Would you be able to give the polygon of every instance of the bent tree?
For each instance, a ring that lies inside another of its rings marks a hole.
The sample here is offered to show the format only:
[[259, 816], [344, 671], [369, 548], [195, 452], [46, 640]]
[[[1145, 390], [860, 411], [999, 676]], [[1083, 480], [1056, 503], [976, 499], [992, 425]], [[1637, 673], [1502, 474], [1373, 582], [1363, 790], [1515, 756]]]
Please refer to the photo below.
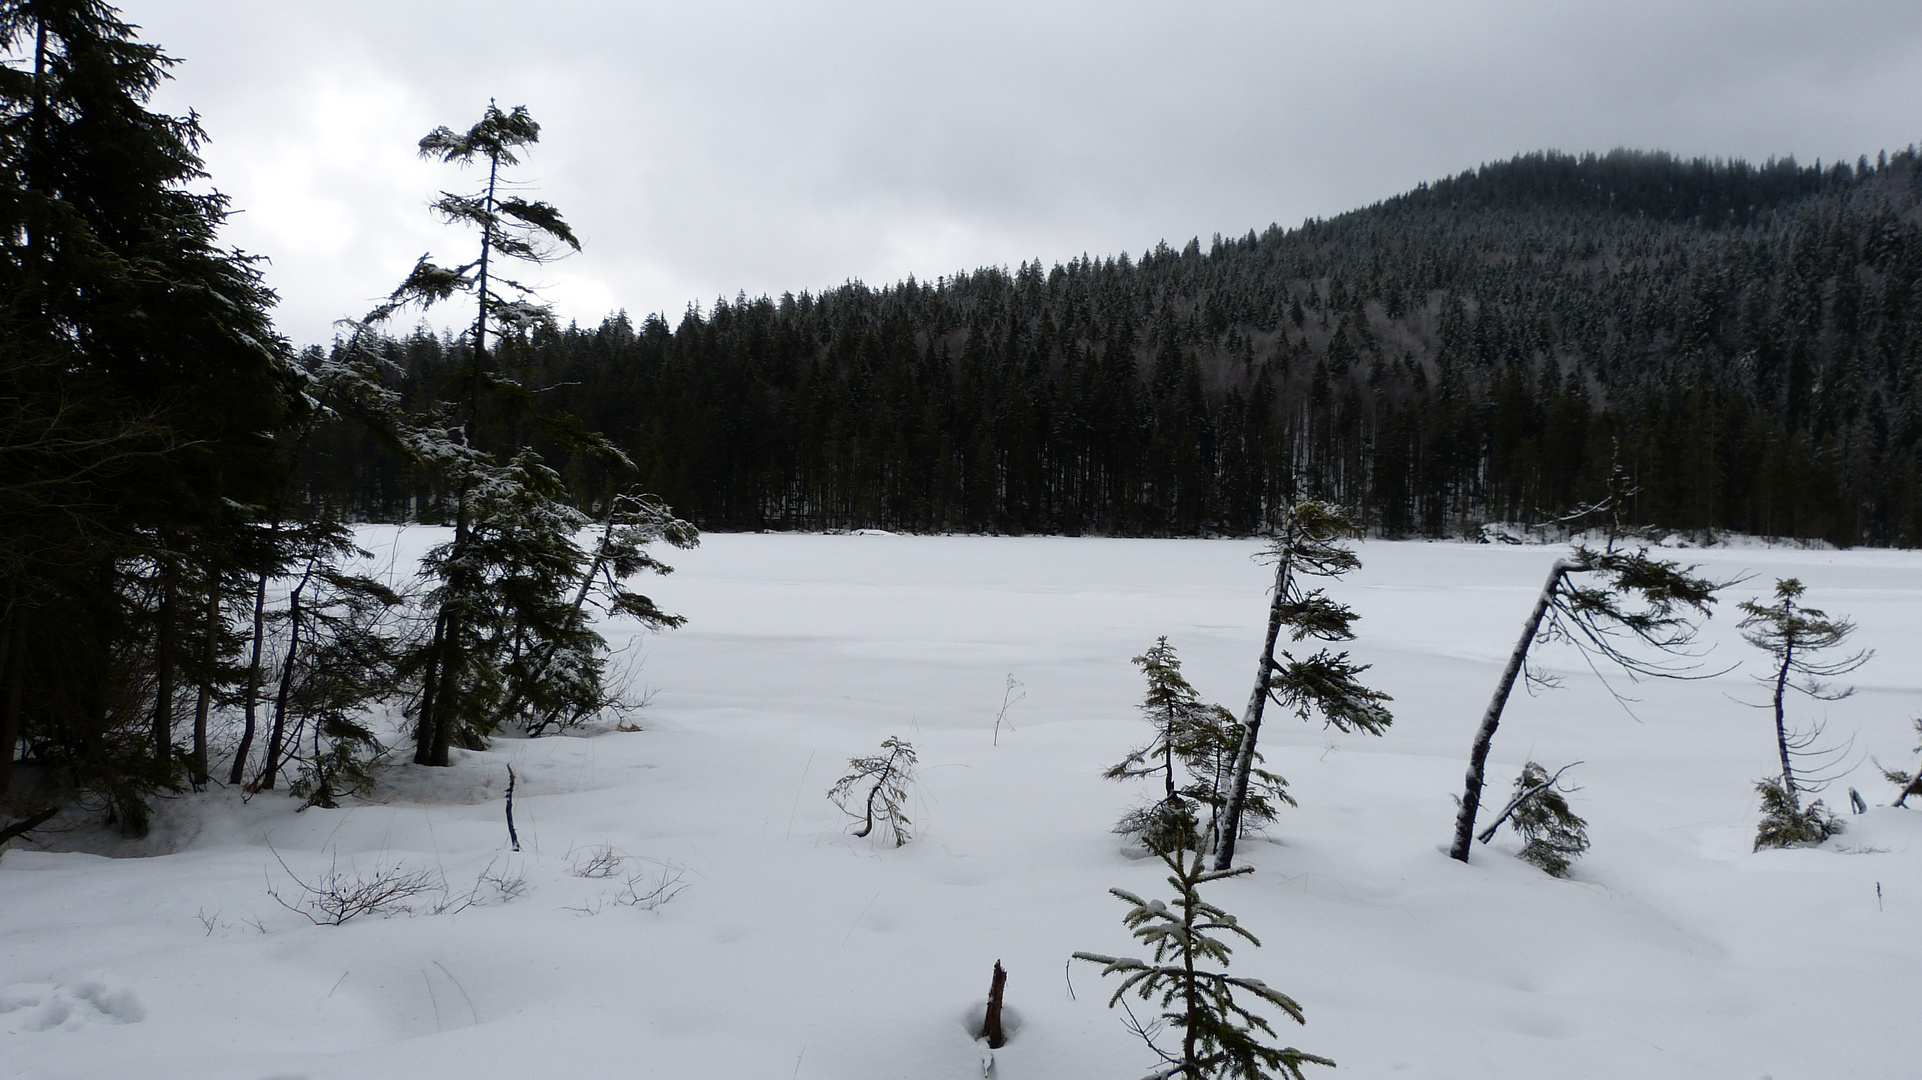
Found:
[[1277, 660], [1277, 643], [1285, 625], [1293, 642], [1311, 638], [1325, 643], [1352, 640], [1353, 609], [1330, 599], [1322, 589], [1304, 587], [1303, 578], [1337, 578], [1359, 567], [1361, 561], [1343, 542], [1360, 531], [1354, 521], [1337, 508], [1317, 500], [1301, 500], [1282, 509], [1266, 555], [1276, 566], [1269, 620], [1255, 682], [1243, 719], [1240, 742], [1221, 820], [1214, 870], [1232, 867], [1235, 846], [1248, 805], [1251, 782], [1255, 775], [1256, 748], [1266, 704], [1271, 700], [1305, 719], [1316, 712], [1342, 732], [1361, 731], [1379, 735], [1393, 720], [1383, 704], [1390, 696], [1363, 686], [1356, 677], [1368, 668], [1325, 648], [1300, 659], [1284, 649]]
[[1556, 560], [1517, 641], [1476, 733], [1449, 857], [1467, 863], [1484, 782], [1484, 769], [1493, 737], [1516, 679], [1525, 674], [1534, 685], [1553, 685], [1553, 679], [1527, 671], [1528, 654], [1533, 644], [1563, 641], [1572, 644], [1592, 662], [1599, 658], [1621, 668], [1632, 677], [1694, 678], [1690, 668], [1665, 659], [1649, 659], [1628, 650], [1644, 646], [1671, 658], [1685, 654], [1698, 629], [1691, 616], [1707, 617], [1718, 590], [1726, 584], [1701, 577], [1674, 562], [1650, 558], [1645, 548], [1627, 552], [1577, 546], [1569, 556]]

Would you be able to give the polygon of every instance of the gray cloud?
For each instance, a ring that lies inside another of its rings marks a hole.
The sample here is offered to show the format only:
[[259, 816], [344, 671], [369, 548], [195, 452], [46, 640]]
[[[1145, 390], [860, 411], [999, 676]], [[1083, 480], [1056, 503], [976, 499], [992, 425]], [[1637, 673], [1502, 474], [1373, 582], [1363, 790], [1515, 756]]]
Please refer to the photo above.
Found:
[[1661, 3], [1559, 4], [988, 3], [971, 5], [385, 1], [125, 0], [125, 15], [184, 62], [160, 101], [168, 110], [198, 109], [209, 132], [208, 167], [239, 210], [228, 241], [269, 256], [284, 329], [299, 342], [325, 339], [332, 318], [362, 312], [425, 250], [457, 257], [466, 240], [429, 219], [426, 200], [469, 179], [414, 159], [413, 142], [433, 125], [471, 123], [489, 97], [529, 107], [544, 126], [543, 142], [521, 175], [570, 216], [588, 249], [545, 272], [561, 314], [591, 323], [617, 307], [677, 315], [690, 301], [937, 275], [980, 265], [1120, 252], [1338, 213], [1485, 161], [1532, 149], [1601, 150], [1627, 145], [1692, 155], [1844, 159], [1913, 143], [1922, 106], [1922, 9], [1912, 4]]

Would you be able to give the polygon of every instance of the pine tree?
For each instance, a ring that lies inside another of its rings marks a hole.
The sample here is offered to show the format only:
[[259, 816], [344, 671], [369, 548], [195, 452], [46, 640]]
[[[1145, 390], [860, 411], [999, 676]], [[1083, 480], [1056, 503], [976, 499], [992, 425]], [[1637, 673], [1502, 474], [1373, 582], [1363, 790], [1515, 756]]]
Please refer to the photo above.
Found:
[[[1227, 968], [1232, 950], [1225, 937], [1231, 934], [1258, 948], [1261, 943], [1228, 912], [1199, 896], [1200, 885], [1252, 872], [1253, 867], [1205, 871], [1202, 852], [1157, 852], [1171, 872], [1167, 880], [1176, 893], [1172, 902], [1144, 899], [1119, 887], [1109, 892], [1131, 906], [1123, 920], [1137, 940], [1153, 948], [1152, 961], [1076, 951], [1072, 958], [1102, 965], [1104, 973], [1124, 976], [1108, 1004], [1126, 1007], [1125, 997], [1131, 992], [1161, 1009], [1160, 1020], [1144, 1024], [1129, 1011], [1128, 1025], [1164, 1062], [1143, 1080], [1238, 1078], [1245, 1080], [1282, 1077], [1304, 1080], [1303, 1064], [1335, 1065], [1334, 1061], [1290, 1047], [1272, 1046], [1276, 1033], [1266, 1018], [1235, 999], [1238, 990], [1280, 1010], [1297, 1023], [1305, 1024], [1304, 1012], [1294, 999], [1262, 982], [1200, 967], [1211, 962]], [[1180, 1050], [1165, 1049], [1156, 1039], [1163, 1022], [1180, 1031]]]
[[1343, 732], [1359, 730], [1378, 735], [1392, 723], [1392, 715], [1382, 703], [1392, 699], [1361, 684], [1356, 678], [1368, 668], [1326, 648], [1299, 658], [1285, 649], [1276, 655], [1281, 629], [1287, 627], [1291, 641], [1339, 642], [1353, 639], [1352, 624], [1357, 617], [1352, 609], [1329, 598], [1323, 589], [1305, 587], [1302, 578], [1337, 578], [1359, 567], [1359, 559], [1343, 541], [1359, 532], [1354, 522], [1337, 508], [1315, 499], [1291, 502], [1280, 514], [1266, 554], [1276, 565], [1268, 624], [1256, 679], [1241, 725], [1241, 738], [1221, 820], [1214, 867], [1224, 871], [1231, 865], [1255, 775], [1256, 748], [1266, 704], [1271, 701], [1305, 720], [1316, 714]]
[[[1449, 857], [1467, 863], [1483, 786], [1484, 766], [1505, 705], [1516, 679], [1526, 672], [1529, 649], [1538, 642], [1565, 641], [1588, 654], [1617, 665], [1634, 676], [1685, 678], [1689, 673], [1674, 664], [1642, 659], [1623, 650], [1629, 640], [1673, 656], [1684, 653], [1697, 631], [1688, 614], [1706, 617], [1722, 584], [1696, 575], [1672, 561], [1652, 559], [1646, 550], [1616, 551], [1613, 540], [1600, 552], [1579, 544], [1569, 556], [1556, 560], [1519, 637], [1475, 736]], [[1552, 680], [1529, 672], [1528, 678], [1539, 685], [1553, 685]]]
[[1800, 802], [1809, 778], [1797, 776], [1796, 760], [1826, 753], [1816, 745], [1822, 731], [1819, 725], [1802, 732], [1790, 731], [1785, 714], [1785, 697], [1791, 689], [1822, 702], [1850, 697], [1854, 688], [1833, 689], [1821, 682], [1859, 669], [1874, 655], [1869, 649], [1834, 659], [1819, 659], [1815, 654], [1843, 646], [1855, 631], [1854, 623], [1799, 604], [1806, 587], [1796, 578], [1786, 578], [1775, 581], [1775, 603], [1765, 605], [1758, 599], [1740, 603], [1744, 617], [1738, 626], [1747, 642], [1769, 653], [1774, 661], [1774, 672], [1761, 680], [1769, 685], [1781, 774], [1757, 785], [1763, 799], [1764, 818], [1757, 835], [1756, 846], [1784, 846], [1788, 843], [1817, 843], [1843, 828], [1841, 821], [1819, 810], [1819, 801], [1805, 809]]
[[518, 721], [535, 734], [591, 716], [613, 701], [606, 683], [605, 642], [588, 624], [586, 605], [598, 595], [607, 609], [659, 629], [681, 622], [621, 584], [618, 574], [669, 569], [639, 550], [655, 538], [686, 548], [697, 541], [697, 531], [654, 499], [622, 493], [610, 497], [597, 551], [583, 555], [573, 537], [595, 522], [576, 505], [560, 474], [531, 449], [485, 446], [488, 424], [527, 422], [566, 449], [616, 475], [633, 476], [633, 461], [571, 416], [541, 413], [532, 392], [492, 368], [490, 346], [521, 342], [535, 328], [551, 328], [551, 315], [529, 286], [500, 273], [499, 258], [537, 266], [580, 244], [557, 208], [502, 193], [503, 171], [539, 140], [540, 127], [523, 106], [504, 112], [491, 102], [479, 121], [463, 133], [438, 127], [419, 142], [421, 156], [454, 165], [487, 164], [487, 182], [471, 194], [446, 193], [433, 206], [446, 221], [479, 231], [478, 253], [472, 261], [443, 267], [424, 254], [394, 293], [356, 326], [356, 347], [372, 327], [411, 304], [425, 308], [461, 294], [472, 297], [476, 314], [466, 336], [469, 364], [455, 383], [458, 399], [440, 415], [412, 418], [395, 432], [410, 456], [439, 475], [454, 504], [454, 536], [428, 553], [422, 565], [433, 581], [427, 600], [431, 633], [407, 666], [418, 682], [416, 762], [446, 766], [452, 743], [478, 747], [505, 722]]
[[[284, 464], [272, 435], [294, 408], [288, 350], [268, 321], [273, 300], [252, 258], [216, 246], [226, 198], [193, 190], [203, 178], [198, 120], [154, 114], [145, 105], [173, 62], [99, 0], [10, 0], [0, 6], [0, 332], [0, 704], [0, 794], [8, 788], [15, 748], [24, 737], [48, 771], [97, 801], [131, 834], [145, 831], [147, 795], [179, 785], [183, 766], [173, 744], [183, 677], [200, 677], [201, 701], [210, 701], [205, 645], [219, 637], [193, 628], [218, 623], [223, 579], [273, 562], [272, 549], [256, 543], [249, 509], [280, 486]], [[204, 778], [204, 733], [185, 771], [194, 783]]]
[[1509, 821], [1525, 843], [1518, 857], [1539, 867], [1552, 876], [1565, 877], [1573, 860], [1587, 850], [1586, 821], [1574, 813], [1557, 785], [1560, 777], [1572, 764], [1552, 774], [1536, 762], [1528, 761], [1514, 783], [1514, 794], [1506, 808], [1480, 834], [1479, 839], [1486, 844], [1504, 821]]
[[[1147, 689], [1139, 710], [1154, 729], [1151, 741], [1102, 774], [1106, 779], [1160, 778], [1162, 797], [1123, 816], [1113, 831], [1135, 837], [1154, 851], [1206, 847], [1215, 842], [1241, 738], [1241, 726], [1219, 705], [1204, 704], [1183, 675], [1176, 651], [1164, 635], [1145, 653], [1132, 659], [1146, 677]], [[1258, 767], [1252, 770], [1254, 781], [1244, 808], [1240, 826], [1245, 832], [1273, 820], [1277, 801], [1294, 805], [1282, 777]], [[1208, 826], [1201, 828], [1198, 806], [1207, 808]]]

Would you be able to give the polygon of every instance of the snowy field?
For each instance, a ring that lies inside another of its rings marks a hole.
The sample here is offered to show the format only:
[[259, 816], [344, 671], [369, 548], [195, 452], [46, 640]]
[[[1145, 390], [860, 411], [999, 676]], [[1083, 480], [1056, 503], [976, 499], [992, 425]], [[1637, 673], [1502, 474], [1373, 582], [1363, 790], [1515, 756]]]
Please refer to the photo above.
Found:
[[[1149, 788], [1097, 775], [1147, 736], [1133, 656], [1167, 634], [1201, 695], [1240, 711], [1255, 671], [1270, 576], [1244, 541], [712, 535], [647, 590], [688, 627], [640, 641], [643, 731], [502, 742], [443, 771], [397, 765], [373, 803], [295, 814], [292, 799], [221, 792], [166, 803], [152, 840], [96, 855], [11, 845], [0, 866], [0, 1075], [40, 1080], [600, 1077], [860, 1080], [982, 1077], [985, 1050], [966, 1030], [1001, 959], [1017, 1028], [993, 1064], [1001, 1080], [1115, 1080], [1145, 1073], [1154, 1060], [1123, 1028], [1094, 966], [1065, 963], [1072, 950], [1136, 954], [1109, 886], [1167, 896], [1159, 863], [1129, 859], [1109, 826]], [[1492, 802], [1527, 759], [1566, 764], [1594, 845], [1566, 882], [1519, 861], [1506, 830], [1464, 867], [1443, 855], [1473, 729], [1556, 549], [1367, 542], [1361, 570], [1334, 589], [1362, 615], [1352, 650], [1395, 701], [1387, 736], [1345, 735], [1270, 712], [1262, 749], [1302, 803], [1242, 849], [1255, 874], [1208, 887], [1265, 945], [1236, 950], [1234, 972], [1267, 980], [1304, 1004], [1308, 1026], [1284, 1025], [1282, 1039], [1340, 1063], [1332, 1078], [1911, 1078], [1922, 1074], [1913, 987], [1922, 963], [1922, 810], [1897, 810], [1867, 756], [1907, 768], [1922, 703], [1922, 553], [1753, 549], [1676, 552], [1714, 576], [1755, 575], [1720, 603], [1708, 664], [1743, 668], [1707, 682], [1634, 685], [1631, 716], [1566, 648], [1542, 653], [1567, 686], [1513, 699], [1491, 756]], [[1854, 743], [1829, 805], [1857, 786], [1872, 806], [1824, 848], [1751, 854], [1758, 779], [1776, 768], [1759, 652], [1736, 638], [1733, 606], [1793, 574], [1808, 584], [1807, 602], [1856, 619], [1860, 644], [1877, 650], [1850, 700], [1794, 706]], [[902, 850], [858, 838], [824, 794], [847, 760], [894, 734], [913, 741], [923, 761], [910, 810], [918, 838]], [[345, 879], [420, 870], [476, 902], [465, 910], [317, 925], [278, 903], [333, 872]], [[434, 533], [367, 530], [365, 544], [417, 554]], [[508, 853], [501, 795], [512, 763], [522, 853]], [[625, 901], [678, 874], [683, 890], [652, 910]], [[625, 858], [612, 877], [575, 876], [603, 848]], [[994, 742], [1010, 675], [1020, 684]]]

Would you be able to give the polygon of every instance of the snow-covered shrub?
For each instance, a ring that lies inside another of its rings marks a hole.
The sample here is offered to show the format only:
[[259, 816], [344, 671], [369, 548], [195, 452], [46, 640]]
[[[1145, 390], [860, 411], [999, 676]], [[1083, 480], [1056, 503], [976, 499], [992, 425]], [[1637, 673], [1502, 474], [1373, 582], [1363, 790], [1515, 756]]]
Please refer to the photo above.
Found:
[[1756, 789], [1761, 798], [1763, 814], [1758, 826], [1753, 850], [1817, 845], [1843, 832], [1847, 824], [1830, 812], [1819, 798], [1801, 806], [1797, 797], [1785, 787], [1781, 777], [1772, 777], [1756, 782]]
[[[847, 773], [828, 790], [829, 798], [844, 812], [864, 822], [854, 836], [865, 837], [871, 833], [878, 819], [889, 827], [897, 848], [912, 838], [908, 826], [912, 823], [905, 813], [908, 786], [913, 782], [916, 752], [910, 743], [891, 736], [883, 742], [880, 754], [850, 759]], [[848, 804], [863, 786], [867, 788], [861, 811], [850, 810]]]
[[1567, 877], [1570, 864], [1589, 848], [1585, 820], [1574, 813], [1562, 793], [1555, 787], [1555, 779], [1538, 763], [1529, 761], [1515, 780], [1515, 791], [1518, 801], [1510, 816], [1510, 824], [1525, 842], [1518, 856], [1556, 877]]

